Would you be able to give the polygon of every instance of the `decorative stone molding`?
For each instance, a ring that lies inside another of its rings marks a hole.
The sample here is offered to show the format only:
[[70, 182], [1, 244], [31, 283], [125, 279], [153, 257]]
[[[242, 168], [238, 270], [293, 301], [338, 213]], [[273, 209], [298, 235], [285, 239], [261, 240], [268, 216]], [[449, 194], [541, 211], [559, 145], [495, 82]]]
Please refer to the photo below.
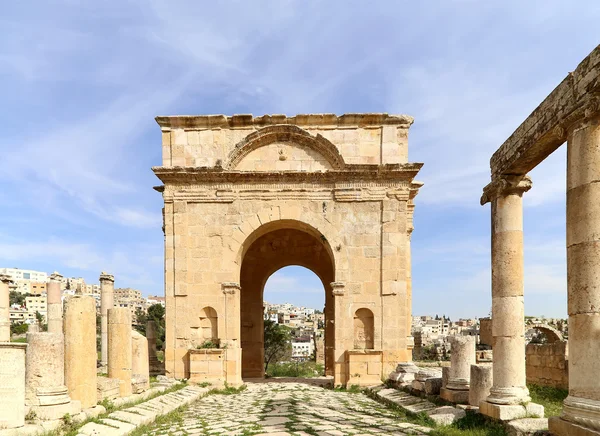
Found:
[[12, 277], [10, 275], [4, 274], [0, 274], [0, 282], [7, 283], [7, 284], [11, 284], [13, 281]]
[[332, 292], [333, 296], [341, 296], [345, 295], [345, 283], [341, 282], [333, 282], [330, 284], [332, 288]]
[[225, 282], [220, 285], [224, 294], [235, 294], [241, 290], [239, 283], [233, 282]]
[[485, 203], [491, 202], [501, 196], [505, 196], [513, 194], [521, 195], [530, 190], [532, 186], [532, 182], [530, 176], [503, 176], [494, 180], [483, 189], [483, 194], [480, 201], [481, 206], [487, 204]]
[[100, 282], [106, 281], [114, 283], [114, 276], [105, 272], [101, 272], [99, 280], [100, 280]]
[[395, 125], [409, 127], [415, 120], [409, 115], [389, 115], [385, 113], [345, 114], [339, 116], [329, 113], [327, 114], [301, 114], [291, 117], [277, 114], [255, 117], [250, 114], [242, 114], [230, 116], [220, 115], [178, 116], [157, 116], [155, 119], [163, 132], [173, 129], [209, 129], [232, 128], [258, 128], [282, 124], [287, 125], [338, 127], [351, 126], [358, 127], [386, 125]]
[[575, 397], [570, 395], [564, 400], [563, 407], [563, 411], [561, 415], [562, 419], [576, 423], [595, 430], [600, 430], [600, 401], [590, 399]]
[[236, 168], [243, 158], [253, 151], [261, 147], [276, 143], [292, 143], [312, 150], [321, 155], [328, 161], [332, 168], [340, 170], [345, 168], [345, 163], [337, 147], [328, 140], [319, 134], [314, 136], [299, 127], [292, 125], [276, 125], [265, 127], [252, 133], [236, 145], [229, 155], [224, 168], [231, 170]]

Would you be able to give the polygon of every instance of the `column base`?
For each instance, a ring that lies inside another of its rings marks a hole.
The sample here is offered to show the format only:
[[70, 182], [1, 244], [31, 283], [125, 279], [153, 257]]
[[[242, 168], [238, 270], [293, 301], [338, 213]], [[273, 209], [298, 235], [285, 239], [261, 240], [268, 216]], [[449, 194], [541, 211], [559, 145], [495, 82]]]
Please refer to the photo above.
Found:
[[446, 388], [441, 388], [440, 393], [440, 397], [445, 400], [454, 403], [464, 404], [468, 404], [469, 400], [469, 390], [454, 390]]
[[554, 416], [549, 418], [548, 423], [549, 427], [549, 431], [554, 435], [559, 436], [600, 436], [600, 431], [587, 428], [569, 421], [567, 421], [558, 416]]
[[[574, 426], [579, 427], [582, 429], [587, 429], [592, 433], [580, 433], [582, 434], [600, 434], [600, 401], [585, 398], [581, 398], [569, 395], [564, 401], [562, 413], [560, 417], [562, 421], [569, 423]], [[567, 424], [557, 423], [556, 425], [560, 427], [567, 427]]]
[[487, 401], [481, 401], [479, 408], [480, 413], [495, 419], [503, 421], [507, 421], [524, 418], [535, 417], [539, 418], [544, 417], [544, 406], [531, 402], [525, 405], [518, 404], [512, 405], [504, 405], [491, 403]]

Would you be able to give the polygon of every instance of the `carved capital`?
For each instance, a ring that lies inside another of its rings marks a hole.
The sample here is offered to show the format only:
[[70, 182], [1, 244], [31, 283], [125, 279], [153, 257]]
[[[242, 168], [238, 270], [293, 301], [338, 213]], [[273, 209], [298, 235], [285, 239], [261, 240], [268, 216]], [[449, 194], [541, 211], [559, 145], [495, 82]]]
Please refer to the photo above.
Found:
[[12, 283], [13, 281], [11, 276], [6, 274], [0, 274], [0, 282], [8, 284]]
[[105, 281], [114, 283], [114, 276], [105, 272], [101, 272], [99, 279], [101, 283]]
[[332, 293], [334, 297], [337, 296], [341, 296], [345, 295], [345, 283], [341, 282], [333, 282], [330, 284], [332, 288]]
[[233, 295], [240, 291], [241, 289], [239, 283], [233, 282], [225, 282], [221, 284], [222, 290], [224, 294], [229, 294]]
[[53, 281], [62, 281], [60, 280], [64, 277], [61, 274], [55, 271], [55, 272], [52, 273], [49, 278]]
[[589, 100], [585, 106], [584, 112], [584, 116], [586, 120], [588, 120], [595, 117], [596, 116], [600, 113], [600, 97], [594, 97]]
[[516, 195], [520, 196], [525, 192], [529, 191], [532, 186], [532, 182], [529, 176], [523, 175], [509, 175], [507, 176], [502, 176], [495, 179], [483, 189], [483, 194], [480, 201], [481, 206], [487, 204], [485, 203], [491, 202], [501, 196]]

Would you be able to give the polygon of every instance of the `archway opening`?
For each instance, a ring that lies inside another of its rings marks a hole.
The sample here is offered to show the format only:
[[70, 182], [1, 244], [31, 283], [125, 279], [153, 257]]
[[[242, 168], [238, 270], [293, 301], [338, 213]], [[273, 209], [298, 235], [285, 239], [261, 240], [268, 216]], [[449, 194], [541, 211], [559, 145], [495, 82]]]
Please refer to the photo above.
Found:
[[[265, 315], [265, 286], [270, 277], [274, 276], [274, 283], [286, 276], [285, 273], [273, 274], [278, 270], [292, 266], [297, 272], [299, 267], [310, 272], [304, 275], [314, 275], [313, 283], [321, 283], [320, 307], [309, 308], [322, 311], [323, 341], [325, 371], [327, 375], [333, 375], [333, 319], [334, 311], [331, 284], [334, 280], [334, 265], [326, 239], [298, 228], [288, 227], [286, 222], [284, 227], [271, 230], [255, 239], [245, 251], [242, 262], [240, 278], [241, 292], [241, 311], [242, 378], [258, 378], [264, 376], [265, 362], [264, 337]], [[291, 303], [301, 303], [302, 288], [293, 287], [288, 279], [288, 292], [281, 293], [283, 298], [289, 294]], [[291, 319], [282, 314], [281, 323], [290, 325]], [[301, 319], [297, 319], [292, 325], [299, 325]], [[311, 294], [318, 295], [315, 289]], [[279, 324], [279, 313], [276, 318]]]

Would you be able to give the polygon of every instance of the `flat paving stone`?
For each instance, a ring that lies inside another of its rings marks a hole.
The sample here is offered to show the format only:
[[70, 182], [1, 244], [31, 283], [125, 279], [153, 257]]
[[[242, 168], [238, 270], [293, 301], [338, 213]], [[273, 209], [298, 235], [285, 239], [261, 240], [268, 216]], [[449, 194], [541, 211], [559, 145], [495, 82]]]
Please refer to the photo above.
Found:
[[271, 436], [282, 435], [298, 436], [320, 434], [332, 436], [349, 435], [421, 435], [429, 433], [430, 429], [401, 420], [395, 413], [365, 395], [327, 389], [316, 385], [288, 381], [284, 382], [255, 383], [249, 382], [245, 390], [238, 394], [228, 395], [214, 394], [206, 396], [191, 404], [183, 410], [183, 419], [178, 422], [152, 425], [147, 434], [154, 435], [184, 434], [191, 435], [267, 435]]

